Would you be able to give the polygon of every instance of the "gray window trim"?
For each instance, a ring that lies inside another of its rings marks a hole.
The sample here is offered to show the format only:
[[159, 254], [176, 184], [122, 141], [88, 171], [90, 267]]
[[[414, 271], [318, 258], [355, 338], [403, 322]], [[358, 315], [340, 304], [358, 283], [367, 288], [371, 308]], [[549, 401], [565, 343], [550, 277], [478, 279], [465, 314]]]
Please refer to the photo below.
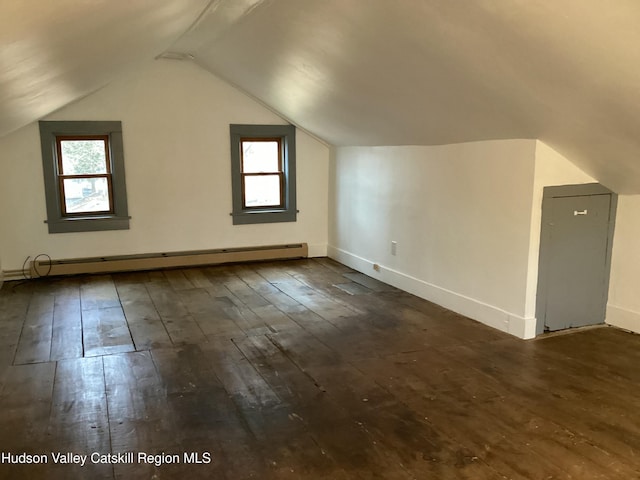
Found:
[[[297, 218], [296, 195], [296, 160], [295, 127], [291, 125], [248, 125], [230, 124], [232, 192], [232, 200], [233, 208], [232, 217], [234, 225], [285, 222], [295, 222]], [[242, 207], [242, 193], [241, 184], [242, 180], [240, 160], [240, 140], [247, 137], [256, 138], [281, 138], [283, 143], [283, 166], [285, 183], [284, 198], [284, 208], [280, 209], [267, 208], [263, 209], [252, 208], [248, 209]]]
[[[117, 121], [39, 121], [47, 214], [46, 222], [50, 233], [58, 233], [96, 231], [117, 230], [129, 229], [129, 221], [126, 191], [122, 129], [121, 122]], [[111, 160], [114, 213], [94, 215], [68, 217], [63, 215], [60, 203], [59, 183], [57, 179], [57, 168], [56, 137], [61, 135], [108, 135]]]

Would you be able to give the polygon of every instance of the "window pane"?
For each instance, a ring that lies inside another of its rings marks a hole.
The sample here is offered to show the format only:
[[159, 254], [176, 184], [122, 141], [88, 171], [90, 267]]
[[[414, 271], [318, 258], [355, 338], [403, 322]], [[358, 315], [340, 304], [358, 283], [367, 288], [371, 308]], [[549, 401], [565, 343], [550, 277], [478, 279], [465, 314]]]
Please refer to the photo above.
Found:
[[107, 173], [107, 163], [105, 149], [105, 141], [97, 139], [97, 140], [60, 140], [62, 159], [62, 174], [67, 175], [100, 174]]
[[64, 198], [66, 211], [68, 214], [83, 213], [106, 212], [110, 211], [110, 205], [108, 183], [106, 178], [89, 178], [87, 179], [64, 179]]
[[245, 176], [245, 207], [251, 207], [274, 206], [280, 206], [280, 175], [265, 175], [263, 176]]
[[278, 148], [279, 142], [274, 140], [267, 141], [242, 141], [243, 159], [243, 173], [279, 172], [279, 167]]

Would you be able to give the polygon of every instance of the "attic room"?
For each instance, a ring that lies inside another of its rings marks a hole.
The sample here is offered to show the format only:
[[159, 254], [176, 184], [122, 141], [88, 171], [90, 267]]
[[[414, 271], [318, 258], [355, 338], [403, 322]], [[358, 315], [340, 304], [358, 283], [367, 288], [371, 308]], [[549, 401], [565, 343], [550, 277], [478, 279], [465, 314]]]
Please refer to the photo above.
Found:
[[[142, 0], [134, 2], [9, 0], [0, 5], [0, 426], [0, 478], [440, 478], [639, 478], [638, 362], [640, 323], [640, 195], [639, 5], [632, 0], [605, 5], [590, 0], [469, 2], [361, 0]], [[244, 144], [278, 144], [279, 189], [268, 209], [247, 207], [245, 195], [253, 175], [244, 171]], [[64, 143], [102, 141], [105, 170], [65, 176]], [[71, 183], [80, 178], [77, 195], [91, 196], [104, 177], [108, 207], [71, 213]]]

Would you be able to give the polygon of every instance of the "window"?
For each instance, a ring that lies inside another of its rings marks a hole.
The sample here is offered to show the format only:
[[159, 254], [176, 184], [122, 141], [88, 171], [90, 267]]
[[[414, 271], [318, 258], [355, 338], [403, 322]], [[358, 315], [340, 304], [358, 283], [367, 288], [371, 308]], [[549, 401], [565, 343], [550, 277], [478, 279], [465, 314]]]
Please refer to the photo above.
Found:
[[295, 127], [288, 125], [230, 125], [231, 143], [233, 212], [233, 224], [243, 224], [285, 222], [292, 222], [297, 220], [295, 176]]
[[47, 211], [47, 223], [50, 233], [129, 229], [124, 171], [124, 159], [122, 141], [122, 130], [120, 122], [63, 121], [40, 121], [40, 130]]
[[255, 138], [242, 138], [240, 152], [241, 159], [242, 193], [243, 208], [248, 209], [268, 207], [273, 208], [284, 208], [283, 185], [284, 175], [282, 157], [282, 139], [278, 138], [265, 139]]
[[112, 180], [109, 150], [109, 136], [56, 136], [56, 142], [57, 164], [62, 213], [64, 216], [81, 215], [100, 213], [113, 213]]

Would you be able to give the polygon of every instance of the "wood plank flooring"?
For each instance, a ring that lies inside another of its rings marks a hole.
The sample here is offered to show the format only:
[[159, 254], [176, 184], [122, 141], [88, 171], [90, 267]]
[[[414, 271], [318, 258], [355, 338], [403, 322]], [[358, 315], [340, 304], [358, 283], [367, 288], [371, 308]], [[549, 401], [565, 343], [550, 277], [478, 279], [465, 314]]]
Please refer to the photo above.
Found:
[[[640, 470], [640, 336], [607, 327], [581, 330], [524, 342], [374, 280], [328, 259], [306, 260], [63, 278], [7, 283], [0, 292], [0, 479], [439, 479], [581, 479], [638, 479]], [[61, 452], [87, 457], [84, 465], [54, 462]], [[18, 463], [26, 458], [47, 460], [43, 463]]]

